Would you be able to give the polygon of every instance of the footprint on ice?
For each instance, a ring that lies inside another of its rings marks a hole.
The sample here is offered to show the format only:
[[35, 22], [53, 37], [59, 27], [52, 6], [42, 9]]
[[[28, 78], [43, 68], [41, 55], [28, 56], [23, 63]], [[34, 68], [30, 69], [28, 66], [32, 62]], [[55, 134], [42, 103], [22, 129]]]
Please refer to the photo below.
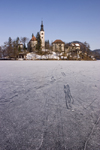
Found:
[[56, 80], [53, 75], [51, 78], [51, 83], [55, 82]]
[[72, 107], [73, 102], [73, 98], [71, 94], [69, 85], [67, 84], [68, 85], [64, 85], [64, 89], [65, 97], [66, 105], [67, 109], [71, 109]]
[[63, 72], [61, 72], [62, 76], [66, 76], [67, 75]]

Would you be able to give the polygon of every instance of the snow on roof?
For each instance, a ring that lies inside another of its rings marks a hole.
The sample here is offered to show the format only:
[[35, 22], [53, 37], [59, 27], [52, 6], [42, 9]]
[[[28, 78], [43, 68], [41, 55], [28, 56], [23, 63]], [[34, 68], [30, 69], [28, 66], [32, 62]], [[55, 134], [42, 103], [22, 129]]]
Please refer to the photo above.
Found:
[[80, 46], [78, 43], [74, 45], [79, 46]]

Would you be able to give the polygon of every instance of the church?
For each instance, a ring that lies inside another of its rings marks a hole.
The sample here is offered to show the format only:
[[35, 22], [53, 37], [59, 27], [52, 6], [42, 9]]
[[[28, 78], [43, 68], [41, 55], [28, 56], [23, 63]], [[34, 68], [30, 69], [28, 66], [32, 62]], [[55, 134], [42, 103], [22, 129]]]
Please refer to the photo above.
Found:
[[[61, 40], [59, 39], [60, 40], [56, 40], [52, 43], [53, 51], [59, 51], [62, 52], [60, 51], [64, 52], [65, 43]], [[33, 34], [32, 37], [28, 44], [28, 50], [31, 52], [35, 52], [37, 43], [37, 40], [35, 36]], [[40, 31], [41, 45], [42, 50], [45, 49], [45, 33], [44, 28], [43, 21], [41, 21]]]
[[[41, 46], [42, 50], [45, 49], [45, 34], [44, 30], [43, 21], [41, 23], [40, 34], [41, 42]], [[32, 37], [28, 44], [28, 49], [31, 51], [35, 51], [37, 42], [36, 38], [33, 34]]]

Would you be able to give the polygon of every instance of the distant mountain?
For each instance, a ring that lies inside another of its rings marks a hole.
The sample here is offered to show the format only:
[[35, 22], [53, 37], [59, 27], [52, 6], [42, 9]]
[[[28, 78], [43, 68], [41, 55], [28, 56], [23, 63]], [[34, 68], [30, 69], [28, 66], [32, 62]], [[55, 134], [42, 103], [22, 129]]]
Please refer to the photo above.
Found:
[[95, 57], [95, 58], [100, 60], [100, 49], [96, 49], [92, 51], [92, 52]]
[[100, 49], [96, 49], [94, 50], [92, 51], [100, 54]]

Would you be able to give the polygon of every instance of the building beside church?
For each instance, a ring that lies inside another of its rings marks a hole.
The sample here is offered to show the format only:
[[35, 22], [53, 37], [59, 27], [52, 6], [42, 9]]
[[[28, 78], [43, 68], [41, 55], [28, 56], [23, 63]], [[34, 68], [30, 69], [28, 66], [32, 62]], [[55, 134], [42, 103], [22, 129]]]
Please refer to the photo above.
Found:
[[56, 40], [52, 43], [53, 47], [53, 51], [55, 51], [64, 52], [64, 48], [65, 44], [62, 40]]
[[81, 47], [82, 43], [81, 42], [73, 41], [73, 42], [65, 44], [65, 51], [66, 53], [71, 52], [73, 52], [80, 51], [80, 50], [82, 46]]
[[33, 35], [31, 39], [28, 44], [28, 50], [32, 52], [35, 51], [37, 42], [36, 37]]
[[18, 44], [18, 48], [23, 49], [23, 44], [21, 42]]

